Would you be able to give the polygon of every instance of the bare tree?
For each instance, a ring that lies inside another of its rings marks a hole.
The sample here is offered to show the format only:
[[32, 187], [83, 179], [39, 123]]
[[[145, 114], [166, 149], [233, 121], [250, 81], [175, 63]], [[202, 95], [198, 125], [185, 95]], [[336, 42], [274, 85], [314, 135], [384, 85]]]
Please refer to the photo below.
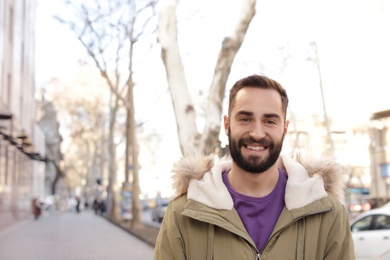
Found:
[[316, 66], [318, 73], [319, 81], [319, 85], [321, 93], [322, 104], [324, 119], [324, 123], [327, 135], [327, 154], [331, 156], [334, 156], [334, 146], [332, 138], [332, 133], [330, 127], [330, 121], [328, 117], [326, 106], [325, 97], [323, 86], [322, 75], [320, 67], [320, 59], [319, 59], [317, 43], [313, 41], [309, 43], [309, 44], [311, 48], [310, 57], [308, 57], [308, 60], [310, 60], [314, 62]]
[[183, 155], [192, 154], [208, 154], [216, 152], [220, 147], [219, 135], [221, 128], [222, 104], [224, 97], [227, 80], [235, 57], [242, 44], [249, 26], [255, 14], [256, 0], [243, 0], [239, 18], [232, 35], [223, 39], [217, 62], [215, 66], [213, 78], [209, 89], [208, 98], [208, 104], [206, 116], [206, 123], [203, 133], [199, 133], [196, 126], [196, 112], [188, 88], [185, 76], [183, 63], [179, 52], [177, 23], [176, 12], [178, 1], [169, 1], [162, 9], [160, 16], [160, 22], [158, 34], [158, 40], [161, 45], [162, 51], [162, 59], [164, 63], [168, 80], [170, 93], [175, 114], [177, 127], [181, 149]]
[[133, 226], [142, 225], [140, 218], [140, 203], [138, 198], [140, 191], [138, 180], [138, 150], [135, 135], [135, 128], [133, 90], [134, 86], [133, 71], [133, 53], [135, 45], [145, 31], [154, 13], [155, 0], [143, 1], [122, 0], [108, 1], [102, 1], [94, 0], [81, 2], [76, 0], [70, 0], [66, 2], [71, 12], [55, 17], [61, 22], [69, 26], [86, 50], [88, 54], [100, 71], [100, 75], [105, 79], [107, 84], [114, 95], [112, 99], [109, 124], [109, 136], [110, 166], [109, 203], [113, 206], [110, 211], [112, 219], [117, 217], [114, 211], [118, 205], [114, 195], [115, 189], [113, 185], [116, 179], [115, 174], [115, 161], [113, 139], [113, 129], [116, 122], [116, 115], [120, 104], [124, 106], [127, 112], [127, 147], [125, 171], [126, 184], [129, 180], [128, 169], [129, 160], [133, 163], [132, 172], [133, 181], [132, 185], [133, 193]]
[[[62, 124], [62, 128], [67, 132], [70, 139], [65, 148], [65, 163], [67, 171], [67, 177], [69, 180], [68, 172], [73, 171], [73, 177], [76, 176], [80, 180], [86, 180], [83, 184], [83, 195], [88, 198], [93, 195], [90, 193], [95, 185], [97, 179], [101, 179], [106, 173], [105, 169], [107, 154], [105, 147], [107, 143], [105, 134], [105, 130], [107, 122], [107, 100], [102, 99], [102, 94], [99, 94], [99, 81], [91, 81], [85, 84], [93, 83], [94, 89], [83, 86], [83, 79], [76, 77], [74, 82], [65, 85], [59, 84], [54, 81], [51, 84], [56, 86], [57, 91], [52, 93], [52, 98], [58, 110], [61, 111]], [[80, 75], [88, 71], [82, 65], [79, 69]], [[81, 181], [74, 181], [70, 180], [70, 182], [80, 187]], [[75, 189], [74, 185], [71, 188]], [[119, 132], [117, 128], [116, 132]]]
[[46, 158], [46, 171], [50, 177], [46, 180], [50, 182], [51, 194], [55, 194], [57, 190], [57, 184], [60, 179], [64, 177], [64, 171], [60, 168], [60, 164], [63, 159], [63, 154], [61, 151], [61, 147], [62, 137], [59, 131], [59, 124], [57, 116], [57, 112], [52, 102], [46, 99], [44, 93], [42, 93], [42, 98], [38, 101], [37, 106], [38, 113], [37, 118], [38, 123], [45, 134]]

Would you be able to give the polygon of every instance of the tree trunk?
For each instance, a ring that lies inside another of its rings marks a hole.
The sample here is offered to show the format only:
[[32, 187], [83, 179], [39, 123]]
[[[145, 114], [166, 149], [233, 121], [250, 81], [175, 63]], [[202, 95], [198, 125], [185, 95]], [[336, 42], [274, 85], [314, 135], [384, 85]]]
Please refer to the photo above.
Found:
[[224, 39], [215, 68], [212, 82], [209, 91], [206, 123], [202, 136], [198, 131], [196, 125], [196, 112], [189, 93], [185, 77], [183, 65], [180, 55], [178, 46], [177, 37], [176, 3], [172, 1], [162, 9], [160, 16], [160, 25], [158, 33], [158, 39], [162, 49], [162, 59], [165, 65], [170, 92], [175, 115], [181, 150], [183, 155], [192, 154], [208, 154], [216, 152], [220, 147], [219, 135], [221, 130], [222, 108], [222, 102], [225, 94], [226, 84], [234, 59], [243, 41], [250, 24], [255, 14], [256, 0], [244, 0], [239, 19], [232, 36]]
[[[51, 164], [52, 163], [55, 168], [55, 177], [51, 185], [51, 194], [54, 195], [56, 194], [56, 186], [59, 180], [63, 177], [64, 177], [64, 173], [62, 172], [60, 168], [55, 161], [51, 161]], [[46, 162], [49, 163], [50, 163], [50, 162]]]
[[[128, 102], [129, 100], [130, 107], [128, 110], [128, 116], [127, 120], [129, 121], [128, 127], [129, 149], [130, 153], [125, 156], [131, 155], [132, 169], [132, 178], [133, 176], [132, 185], [132, 213], [133, 217], [132, 224], [132, 229], [139, 229], [143, 227], [143, 223], [141, 218], [141, 214], [139, 197], [140, 193], [139, 180], [139, 170], [138, 153], [139, 155], [138, 145], [136, 137], [136, 131], [134, 111], [134, 101], [133, 90], [134, 86], [131, 79], [129, 83]], [[127, 175], [125, 182], [130, 182]]]
[[199, 143], [200, 135], [197, 129], [196, 122], [196, 112], [192, 101], [190, 95], [185, 77], [183, 64], [180, 56], [177, 39], [176, 5], [171, 0], [172, 4], [167, 6], [162, 10], [160, 17], [160, 25], [158, 31], [158, 40], [162, 48], [162, 59], [165, 66], [172, 103], [174, 110], [181, 151], [183, 155], [199, 153]]
[[[132, 170], [133, 177], [132, 184], [132, 214], [133, 218], [131, 224], [132, 222], [132, 229], [139, 229], [143, 228], [143, 224], [141, 216], [141, 207], [139, 199], [140, 194], [139, 179], [139, 166], [138, 157], [139, 153], [138, 144], [136, 136], [135, 108], [134, 103], [134, 92], [133, 67], [133, 47], [135, 42], [131, 35], [130, 41], [129, 64], [129, 77], [127, 82], [128, 88], [127, 99], [128, 97], [127, 118], [128, 126], [127, 133], [128, 131], [127, 139], [128, 139], [127, 143], [128, 147], [127, 151], [132, 153], [127, 153], [126, 156], [128, 159], [131, 154]], [[125, 182], [128, 183], [129, 182], [128, 169], [126, 171]]]
[[108, 138], [109, 160], [109, 168], [108, 172], [109, 176], [108, 180], [109, 180], [107, 191], [107, 201], [108, 213], [110, 218], [115, 220], [119, 217], [116, 215], [118, 204], [116, 201], [117, 196], [115, 196], [116, 191], [115, 185], [117, 177], [116, 176], [116, 152], [114, 140], [114, 128], [116, 119], [116, 115], [118, 107], [118, 98], [112, 94], [112, 96], [115, 100], [113, 105], [110, 108], [109, 131]]
[[231, 69], [235, 57], [243, 42], [251, 21], [255, 15], [256, 0], [247, 0], [243, 2], [240, 18], [235, 28], [232, 36], [228, 37], [223, 40], [221, 48], [215, 68], [212, 83], [209, 90], [207, 113], [205, 128], [202, 137], [202, 150], [204, 154], [208, 154], [216, 152], [216, 149], [220, 148], [220, 143], [219, 136], [221, 129], [222, 108], [223, 100], [225, 95], [226, 85]]

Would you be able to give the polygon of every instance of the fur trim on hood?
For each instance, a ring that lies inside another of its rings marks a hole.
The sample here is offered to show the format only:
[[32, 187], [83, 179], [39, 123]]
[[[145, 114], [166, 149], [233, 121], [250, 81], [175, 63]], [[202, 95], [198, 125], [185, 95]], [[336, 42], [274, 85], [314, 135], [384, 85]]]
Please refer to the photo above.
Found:
[[[295, 160], [287, 156], [282, 156], [278, 159], [279, 167], [283, 168], [289, 175], [286, 191], [286, 205], [288, 209], [298, 208], [304, 206], [313, 201], [327, 196], [327, 192], [336, 196], [341, 200], [343, 197], [345, 186], [343, 174], [344, 170], [342, 166], [329, 157], [308, 157], [296, 156]], [[189, 197], [213, 207], [217, 204], [219, 208], [224, 208], [228, 209], [232, 207], [232, 202], [226, 202], [226, 194], [227, 190], [222, 184], [222, 178], [218, 175], [231, 168], [231, 159], [227, 157], [219, 159], [214, 156], [189, 157], [183, 158], [174, 165], [173, 170], [173, 187], [176, 191], [175, 198], [187, 192]]]
[[346, 187], [346, 183], [345, 168], [334, 160], [333, 158], [324, 156], [315, 158], [310, 156], [303, 158], [299, 155], [297, 155], [296, 161], [304, 167], [308, 173], [310, 177], [317, 175], [321, 176], [324, 182], [324, 187], [327, 192], [336, 196], [341, 200], [344, 198], [344, 192]]

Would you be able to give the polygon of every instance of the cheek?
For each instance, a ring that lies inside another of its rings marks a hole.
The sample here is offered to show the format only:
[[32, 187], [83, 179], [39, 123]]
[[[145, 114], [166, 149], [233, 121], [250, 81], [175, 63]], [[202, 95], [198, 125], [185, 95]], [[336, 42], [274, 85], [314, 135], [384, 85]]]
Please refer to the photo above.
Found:
[[236, 125], [230, 125], [230, 129], [229, 129], [225, 132], [229, 135], [228, 136], [230, 135], [230, 137], [237, 140], [244, 137], [247, 137], [249, 134], [247, 129], [240, 127], [239, 127]]

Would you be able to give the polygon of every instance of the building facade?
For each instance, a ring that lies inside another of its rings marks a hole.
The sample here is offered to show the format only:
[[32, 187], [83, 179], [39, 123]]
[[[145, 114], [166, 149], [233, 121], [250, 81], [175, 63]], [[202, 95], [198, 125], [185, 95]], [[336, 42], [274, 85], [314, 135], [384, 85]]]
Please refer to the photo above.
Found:
[[[293, 155], [299, 154], [305, 157], [307, 156], [316, 158], [324, 155], [333, 157], [344, 167], [344, 176], [346, 183], [346, 192], [343, 201], [351, 216], [362, 211], [361, 207], [368, 202], [368, 198], [359, 191], [371, 190], [371, 175], [370, 170], [371, 164], [369, 147], [371, 142], [369, 126], [366, 124], [351, 126], [331, 121], [330, 134], [328, 135], [324, 122], [323, 115], [313, 115], [310, 117], [295, 117], [290, 120], [289, 132], [285, 139], [284, 151]], [[328, 136], [330, 136], [331, 144], [329, 141]], [[355, 191], [360, 193], [355, 195]]]
[[33, 198], [42, 199], [45, 195], [44, 187], [45, 169], [45, 137], [35, 119], [35, 30], [36, 0], [1, 0], [0, 5], [0, 229], [8, 226], [18, 220], [31, 216], [31, 203]]
[[370, 132], [371, 136], [370, 150], [371, 164], [371, 199], [374, 206], [380, 206], [389, 201], [390, 201], [390, 130], [389, 132], [390, 124], [390, 110], [386, 110], [382, 111], [378, 111], [371, 116]]

